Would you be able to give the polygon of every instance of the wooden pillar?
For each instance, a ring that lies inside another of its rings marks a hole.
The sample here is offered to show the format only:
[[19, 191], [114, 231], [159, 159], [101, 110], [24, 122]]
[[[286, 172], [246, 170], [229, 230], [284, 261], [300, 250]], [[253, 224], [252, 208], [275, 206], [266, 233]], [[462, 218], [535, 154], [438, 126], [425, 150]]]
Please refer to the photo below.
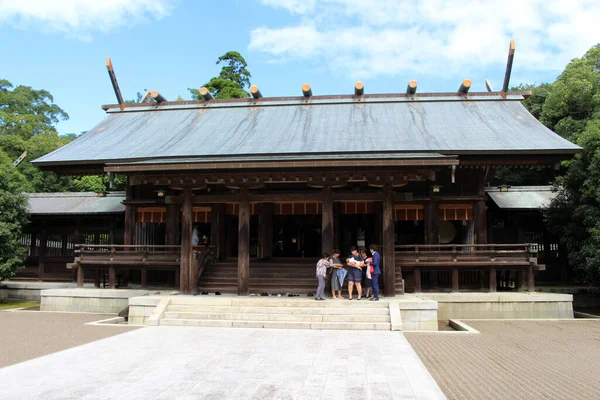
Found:
[[478, 244], [488, 244], [487, 225], [486, 207], [484, 199], [479, 201], [475, 202], [474, 207], [475, 226], [476, 242]]
[[495, 293], [496, 291], [497, 286], [496, 273], [496, 268], [494, 267], [490, 267], [489, 272], [489, 290], [491, 293]]
[[109, 269], [109, 288], [111, 289], [115, 289], [116, 273], [115, 268], [112, 266], [110, 266]]
[[190, 280], [192, 249], [192, 234], [193, 226], [192, 203], [192, 188], [185, 188], [183, 191], [183, 203], [181, 219], [181, 247], [180, 270], [180, 292], [183, 294], [189, 294], [191, 291], [192, 282]]
[[218, 234], [218, 243], [217, 256], [219, 260], [223, 260], [227, 258], [227, 247], [226, 240], [227, 242], [226, 229], [226, 218], [225, 209], [226, 205], [221, 203], [221, 204], [216, 205], [217, 212], [219, 217]]
[[425, 205], [424, 215], [425, 223], [425, 244], [438, 244], [439, 222], [440, 222], [439, 211], [437, 202], [432, 200]]
[[96, 288], [100, 288], [101, 276], [101, 269], [99, 268], [95, 270], [94, 281], [94, 285]]
[[166, 224], [165, 243], [168, 245], [179, 245], [180, 215], [180, 208], [181, 208], [179, 204], [168, 204], [166, 211]]
[[331, 254], [334, 246], [334, 223], [332, 190], [330, 186], [324, 186], [322, 192], [322, 247], [321, 251]]
[[[124, 233], [124, 245], [131, 245], [135, 244], [135, 227], [136, 223], [135, 219], [135, 207], [132, 205], [126, 205], [125, 208]], [[134, 186], [128, 185], [126, 192], [126, 200], [133, 200], [133, 192]]]
[[535, 292], [534, 270], [532, 265], [529, 265], [527, 272], [527, 282], [528, 292]]
[[[81, 219], [77, 217], [76, 222], [76, 224], [75, 229], [73, 235], [73, 240], [74, 244], [81, 244], [80, 231], [79, 226], [80, 228], [81, 223]], [[78, 271], [74, 269], [73, 274], [73, 282], [77, 282], [78, 278]], [[75, 246], [74, 249], [75, 251]]]
[[394, 232], [393, 195], [393, 188], [390, 184], [384, 186], [383, 191], [383, 261], [384, 295], [387, 297], [391, 297], [395, 295], [395, 283], [396, 277], [395, 254]]
[[45, 256], [47, 244], [47, 232], [45, 228], [41, 231], [40, 240], [40, 244], [38, 262], [38, 280], [42, 281], [44, 280], [45, 264]]
[[247, 296], [249, 293], [249, 256], [250, 222], [250, 215], [249, 192], [247, 187], [240, 188], [239, 201], [238, 237], [238, 296]]
[[459, 272], [458, 268], [455, 267], [453, 268], [452, 269], [451, 281], [452, 285], [452, 291], [453, 293], [457, 293], [459, 290]]
[[77, 282], [77, 287], [79, 288], [83, 288], [84, 282], [84, 273], [83, 266], [81, 265], [79, 265], [77, 269], [77, 274], [76, 278]]
[[421, 271], [419, 267], [415, 267], [414, 270], [414, 292], [417, 293], [421, 293], [422, 289], [421, 280]]
[[527, 285], [527, 271], [526, 269], [522, 269], [518, 271], [519, 280], [518, 285], [518, 290], [525, 290], [525, 289]]
[[146, 268], [142, 268], [141, 271], [141, 286], [144, 290], [145, 289], [148, 287], [148, 269]]
[[259, 224], [259, 251], [258, 258], [263, 259], [271, 259], [273, 252], [273, 217], [274, 207], [273, 203], [262, 203], [260, 207]]

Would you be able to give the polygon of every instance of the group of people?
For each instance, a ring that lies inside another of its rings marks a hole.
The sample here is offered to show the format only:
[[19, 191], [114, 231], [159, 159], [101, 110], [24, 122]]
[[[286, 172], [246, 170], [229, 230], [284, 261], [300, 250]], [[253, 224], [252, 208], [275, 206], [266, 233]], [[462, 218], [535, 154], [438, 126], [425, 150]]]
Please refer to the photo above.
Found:
[[377, 245], [372, 244], [368, 247], [372, 256], [368, 256], [366, 249], [353, 246], [350, 250], [351, 254], [343, 263], [340, 257], [340, 250], [334, 250], [331, 256], [327, 253], [323, 253], [322, 257], [318, 262], [316, 268], [316, 277], [318, 280], [318, 288], [315, 296], [315, 300], [324, 300], [325, 281], [329, 271], [331, 277], [332, 299], [343, 299], [342, 294], [342, 288], [346, 275], [348, 276], [348, 299], [353, 301], [353, 294], [355, 286], [357, 291], [357, 300], [367, 297], [372, 301], [379, 301], [379, 293], [378, 278], [381, 273], [380, 264], [381, 259]]

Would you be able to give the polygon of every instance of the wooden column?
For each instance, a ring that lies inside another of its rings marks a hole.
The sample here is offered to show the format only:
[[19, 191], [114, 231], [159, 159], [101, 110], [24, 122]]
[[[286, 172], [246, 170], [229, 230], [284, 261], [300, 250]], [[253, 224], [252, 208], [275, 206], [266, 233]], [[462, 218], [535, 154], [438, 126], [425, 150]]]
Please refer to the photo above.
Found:
[[425, 244], [438, 244], [439, 222], [440, 222], [439, 211], [437, 202], [432, 200], [425, 205], [424, 215], [425, 223]]
[[[340, 221], [341, 217], [341, 213], [340, 206], [342, 203], [338, 202], [334, 202], [333, 208], [334, 216], [334, 221], [338, 221], [334, 226], [333, 233], [334, 239], [334, 249], [340, 250], [341, 244], [341, 225]], [[382, 243], [380, 242], [382, 227], [380, 224], [379, 228], [378, 239], [378, 244]], [[381, 214], [381, 209], [379, 209], [379, 213]], [[379, 202], [375, 204], [380, 204]]]
[[77, 286], [78, 288], [82, 288], [84, 284], [84, 271], [82, 266], [80, 265], [79, 265], [76, 271], [77, 271], [76, 278], [77, 282]]
[[99, 268], [95, 270], [94, 281], [94, 285], [96, 288], [100, 288], [101, 276], [101, 271]]
[[[80, 232], [79, 228], [81, 224], [81, 220], [82, 219], [78, 218], [76, 220], [76, 224], [75, 229], [73, 235], [73, 240], [74, 244], [81, 244]], [[74, 269], [73, 274], [73, 282], [77, 282], [78, 278], [78, 271]]]
[[223, 260], [227, 258], [227, 248], [226, 239], [227, 241], [226, 232], [226, 222], [225, 205], [226, 204], [222, 203], [215, 206], [218, 214], [219, 221], [218, 230], [218, 243], [217, 256], [219, 260]]
[[38, 261], [38, 280], [42, 281], [44, 280], [45, 260], [45, 256], [47, 244], [47, 232], [45, 228], [41, 231], [40, 240], [40, 244]]
[[527, 273], [527, 282], [528, 292], [535, 292], [534, 270], [532, 265], [531, 264], [528, 268]]
[[489, 272], [489, 290], [491, 293], [495, 293], [496, 291], [497, 285], [496, 272], [496, 268], [494, 267], [490, 267]]
[[459, 272], [458, 268], [455, 267], [453, 268], [452, 269], [451, 281], [452, 285], [452, 291], [453, 293], [457, 293], [459, 290]]
[[273, 217], [274, 207], [273, 203], [262, 203], [260, 207], [259, 224], [259, 251], [258, 258], [263, 259], [271, 259], [273, 252]]
[[165, 243], [168, 245], [179, 245], [180, 215], [180, 204], [168, 204], [166, 211], [166, 224]]
[[383, 191], [383, 261], [384, 295], [387, 297], [393, 297], [395, 294], [395, 285], [396, 275], [395, 256], [394, 230], [393, 197], [393, 188], [390, 184], [384, 186]]
[[[135, 207], [132, 205], [126, 205], [125, 208], [124, 233], [124, 245], [131, 245], [135, 244], [135, 224], [136, 226], [135, 217]], [[133, 200], [133, 186], [128, 185], [126, 192], [126, 200]]]
[[322, 198], [322, 252], [332, 253], [334, 245], [334, 226], [333, 203], [332, 190], [330, 186], [326, 186], [321, 190], [323, 191]]
[[239, 208], [238, 231], [238, 296], [247, 296], [249, 293], [249, 263], [250, 259], [249, 254], [250, 228], [250, 215], [249, 192], [248, 187], [241, 187], [239, 195]]
[[517, 272], [518, 274], [519, 279], [518, 282], [518, 290], [525, 290], [527, 283], [527, 271], [526, 269], [522, 269]]
[[488, 244], [487, 226], [487, 222], [486, 209], [485, 201], [481, 200], [474, 203], [474, 209], [476, 242], [478, 244]]
[[414, 270], [414, 291], [415, 293], [419, 293], [422, 291], [421, 278], [421, 271], [419, 267], [415, 267]]
[[190, 282], [191, 261], [192, 253], [192, 232], [193, 226], [192, 203], [192, 188], [185, 188], [183, 191], [183, 203], [181, 219], [181, 248], [180, 271], [180, 292], [183, 294], [189, 294], [191, 291], [192, 282]]
[[116, 272], [114, 267], [110, 265], [109, 270], [109, 288], [111, 289], [115, 289], [116, 283], [115, 285], [116, 279]]

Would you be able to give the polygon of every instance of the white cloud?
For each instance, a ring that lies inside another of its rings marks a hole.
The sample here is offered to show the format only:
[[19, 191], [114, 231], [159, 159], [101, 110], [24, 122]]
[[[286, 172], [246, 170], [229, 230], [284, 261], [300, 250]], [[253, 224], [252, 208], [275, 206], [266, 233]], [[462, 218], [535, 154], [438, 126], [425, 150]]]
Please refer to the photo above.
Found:
[[354, 77], [364, 77], [376, 75], [393, 75], [410, 72], [443, 74], [456, 73], [469, 68], [481, 69], [490, 66], [503, 65], [506, 61], [509, 39], [515, 39], [517, 46], [516, 59], [520, 69], [531, 70], [561, 71], [571, 58], [580, 56], [593, 45], [600, 41], [600, 30], [597, 23], [600, 18], [600, 1], [577, 0], [375, 0], [261, 0], [263, 5], [284, 9], [297, 16], [299, 20], [290, 26], [263, 26], [252, 30], [249, 48], [269, 55], [276, 61], [313, 58], [335, 70], [342, 70]]
[[152, 19], [159, 20], [169, 15], [174, 4], [174, 0], [17, 0], [0, 0], [0, 22], [7, 22], [20, 27], [35, 27], [45, 31], [61, 33], [84, 40], [91, 40], [93, 32], [108, 32], [122, 26], [131, 26], [141, 21]]

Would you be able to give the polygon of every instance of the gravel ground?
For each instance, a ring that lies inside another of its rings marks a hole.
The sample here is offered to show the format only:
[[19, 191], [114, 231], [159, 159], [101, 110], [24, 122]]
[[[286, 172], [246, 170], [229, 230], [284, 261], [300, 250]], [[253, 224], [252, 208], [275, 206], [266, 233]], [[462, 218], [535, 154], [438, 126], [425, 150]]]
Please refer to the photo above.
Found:
[[35, 312], [30, 311], [14, 312], [0, 311], [0, 368], [80, 345], [126, 332], [136, 328], [132, 327], [100, 326], [84, 325], [85, 323], [109, 318], [115, 315]]
[[466, 322], [481, 334], [451, 334], [405, 333], [405, 335], [448, 399], [600, 399], [600, 320], [544, 321], [479, 321], [471, 320]]

